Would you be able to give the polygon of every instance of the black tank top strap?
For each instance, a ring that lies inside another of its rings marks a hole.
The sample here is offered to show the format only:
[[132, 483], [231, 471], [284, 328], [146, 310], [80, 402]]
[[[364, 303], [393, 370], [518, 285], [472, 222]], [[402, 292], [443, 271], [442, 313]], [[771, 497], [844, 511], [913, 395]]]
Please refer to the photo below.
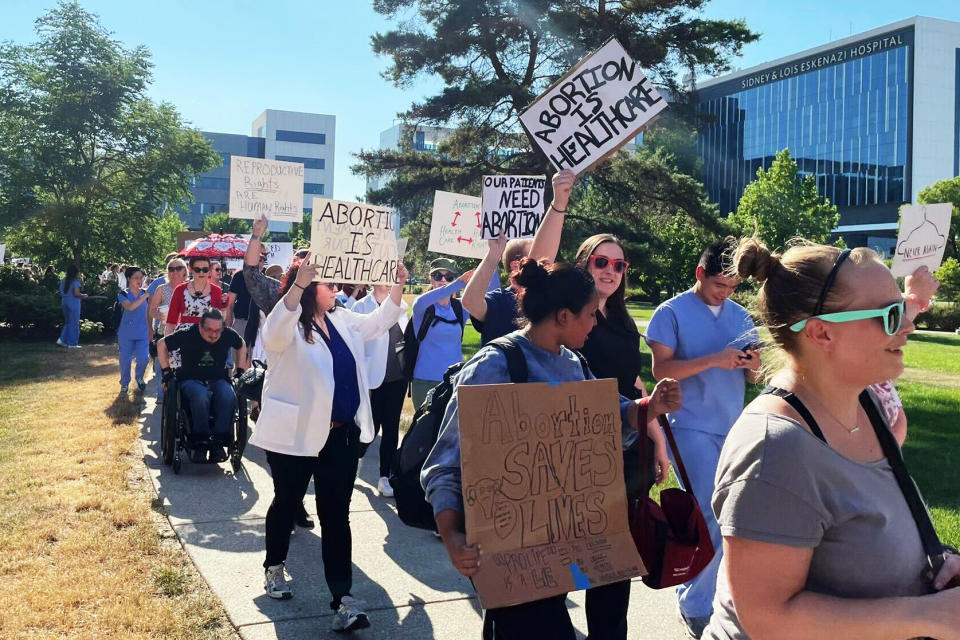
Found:
[[828, 443], [821, 429], [811, 413], [793, 392], [778, 387], [768, 386], [760, 393], [776, 396], [784, 400], [801, 416], [815, 436], [825, 443]]

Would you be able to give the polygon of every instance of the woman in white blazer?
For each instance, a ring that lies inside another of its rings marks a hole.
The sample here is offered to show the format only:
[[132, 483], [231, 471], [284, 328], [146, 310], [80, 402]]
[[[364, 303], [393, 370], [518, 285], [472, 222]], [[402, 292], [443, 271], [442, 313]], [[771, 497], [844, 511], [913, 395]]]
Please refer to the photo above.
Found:
[[352, 570], [349, 506], [357, 471], [360, 445], [374, 440], [367, 369], [364, 360], [364, 342], [387, 332], [401, 315], [402, 289], [408, 274], [401, 264], [397, 271], [398, 284], [391, 288], [390, 295], [374, 313], [363, 315], [336, 306], [336, 285], [313, 282], [317, 270], [308, 254], [300, 264], [289, 268], [283, 283], [282, 296], [262, 326], [262, 338], [270, 365], [264, 381], [261, 412], [250, 442], [266, 451], [274, 486], [274, 498], [266, 517], [265, 589], [270, 597], [288, 600], [292, 595], [285, 581], [284, 568], [292, 525], [310, 478], [314, 477], [319, 521], [322, 532], [322, 554], [326, 581], [333, 597], [333, 630], [342, 631], [370, 626], [361, 602], [351, 596]]
[[[366, 364], [371, 388], [370, 397], [375, 434], [382, 430], [380, 445], [379, 476], [377, 488], [380, 495], [387, 498], [394, 496], [388, 479], [399, 440], [399, 423], [408, 383], [404, 376], [396, 349], [402, 339], [407, 320], [407, 302], [401, 302], [402, 312], [398, 322], [391, 326], [388, 332], [365, 343]], [[375, 312], [389, 297], [390, 287], [386, 285], [374, 285], [371, 292], [352, 306], [351, 311], [365, 314]], [[365, 455], [368, 445], [361, 445], [361, 458]]]

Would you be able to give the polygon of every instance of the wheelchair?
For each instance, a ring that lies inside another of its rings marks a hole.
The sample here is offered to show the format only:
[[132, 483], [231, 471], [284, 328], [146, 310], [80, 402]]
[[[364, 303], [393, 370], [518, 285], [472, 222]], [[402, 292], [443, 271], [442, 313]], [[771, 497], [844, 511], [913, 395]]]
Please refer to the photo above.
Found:
[[[164, 465], [171, 466], [175, 474], [180, 473], [184, 456], [189, 458], [188, 451], [196, 446], [208, 446], [210, 441], [201, 441], [194, 437], [191, 423], [192, 417], [182, 397], [181, 389], [175, 376], [169, 383], [163, 397], [163, 406], [161, 414], [161, 458]], [[247, 397], [237, 392], [237, 381], [231, 378], [229, 382], [237, 398], [237, 407], [233, 417], [230, 441], [216, 443], [226, 447], [229, 461], [235, 473], [239, 471], [248, 437]], [[214, 419], [211, 402], [211, 414], [205, 417], [212, 424]], [[219, 464], [211, 460], [205, 460], [202, 464]]]

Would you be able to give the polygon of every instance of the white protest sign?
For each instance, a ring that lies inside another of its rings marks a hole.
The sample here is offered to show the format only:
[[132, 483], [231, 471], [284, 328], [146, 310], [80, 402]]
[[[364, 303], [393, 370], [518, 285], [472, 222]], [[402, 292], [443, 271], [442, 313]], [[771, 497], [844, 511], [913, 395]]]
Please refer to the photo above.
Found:
[[267, 265], [277, 264], [281, 266], [286, 270], [293, 263], [294, 253], [293, 244], [288, 242], [267, 242], [263, 244], [267, 251]]
[[311, 232], [311, 245], [312, 259], [319, 267], [316, 280], [323, 282], [366, 284], [396, 284], [396, 271], [399, 260], [396, 230], [396, 216], [390, 208], [376, 205], [340, 201], [323, 198], [314, 198]]
[[304, 168], [303, 163], [297, 163], [238, 156], [234, 155], [231, 160], [229, 216], [233, 218], [255, 219], [264, 215], [271, 221], [302, 222], [303, 216]]
[[639, 131], [667, 107], [667, 103], [618, 41], [611, 38], [606, 44], [582, 60], [548, 89], [520, 114], [520, 120], [534, 144], [539, 147], [558, 170], [569, 168], [577, 175], [587, 170], [633, 139]]
[[4, 244], [0, 244], [0, 263], [2, 263], [5, 255], [6, 245]]
[[501, 176], [483, 176], [481, 236], [484, 240], [497, 237], [502, 233], [509, 238], [525, 238], [534, 236], [544, 216], [544, 197], [546, 181], [546, 176]]
[[443, 191], [436, 191], [428, 247], [428, 251], [453, 256], [482, 259], [486, 253], [487, 245], [482, 240], [481, 230], [482, 202], [480, 198]]
[[899, 277], [911, 275], [918, 267], [927, 266], [931, 272], [936, 270], [941, 264], [950, 228], [952, 209], [952, 203], [904, 206], [900, 210], [900, 226], [892, 269], [893, 276]]

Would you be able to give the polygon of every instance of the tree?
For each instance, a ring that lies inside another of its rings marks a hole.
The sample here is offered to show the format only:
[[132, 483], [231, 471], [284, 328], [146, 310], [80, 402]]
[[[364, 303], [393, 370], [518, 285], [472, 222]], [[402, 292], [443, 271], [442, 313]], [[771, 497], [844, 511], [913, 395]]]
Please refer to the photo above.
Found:
[[769, 169], [758, 168], [755, 180], [746, 187], [733, 217], [734, 221], [745, 235], [758, 235], [770, 249], [782, 250], [790, 239], [799, 236], [818, 243], [826, 243], [839, 220], [839, 214], [835, 205], [819, 195], [814, 176], [800, 177], [798, 166], [785, 148], [777, 154]]
[[229, 213], [224, 212], [209, 215], [204, 218], [202, 222], [202, 230], [206, 232], [222, 234], [247, 234], [251, 232], [251, 226], [249, 220], [229, 217]]
[[[518, 123], [518, 115], [539, 94], [580, 59], [614, 35], [652, 79], [668, 87], [675, 98], [674, 112], [685, 117], [692, 114], [678, 79], [679, 72], [717, 74], [729, 68], [729, 59], [758, 37], [740, 21], [705, 20], [697, 15], [703, 0], [585, 0], [578, 2], [559, 0], [373, 0], [375, 11], [395, 19], [416, 11], [418, 17], [404, 20], [398, 29], [372, 37], [373, 51], [392, 60], [384, 76], [400, 88], [412, 85], [421, 75], [442, 78], [444, 89], [400, 114], [410, 126], [400, 150], [361, 151], [353, 171], [366, 177], [391, 176], [384, 188], [367, 194], [367, 199], [424, 215], [436, 189], [476, 193], [482, 175], [492, 173], [553, 174], [543, 153], [534, 150]], [[631, 206], [618, 206], [627, 223], [653, 228], [648, 222], [663, 208], [671, 214], [678, 208], [702, 225], [716, 225], [717, 218], [703, 196], [702, 185], [677, 169], [683, 158], [653, 153], [634, 163], [614, 160], [591, 173], [590, 180], [608, 201], [623, 204], [629, 194], [640, 198]], [[412, 133], [417, 123], [453, 127], [453, 134], [433, 154], [412, 148]], [[603, 225], [612, 219], [601, 217]]]
[[940, 283], [937, 293], [937, 298], [948, 301], [955, 302], [960, 301], [960, 261], [952, 257], [944, 260], [940, 268], [936, 270], [934, 274]]
[[159, 264], [162, 257], [158, 235], [168, 230], [161, 223], [163, 206], [183, 206], [190, 200], [190, 179], [218, 164], [219, 157], [197, 130], [186, 129], [176, 109], [167, 103], [155, 104], [145, 96], [152, 69], [148, 51], [143, 47], [126, 50], [99, 24], [96, 16], [83, 10], [77, 2], [63, 2], [36, 21], [37, 42], [28, 45], [6, 44], [0, 47], [0, 222], [14, 250], [46, 262], [75, 263], [117, 261]]
[[952, 203], [953, 207], [952, 212], [950, 230], [948, 234], [944, 257], [948, 258], [952, 257], [960, 258], [960, 252], [958, 254], [957, 237], [960, 232], [960, 177], [941, 180], [921, 190], [918, 195], [918, 204]]

